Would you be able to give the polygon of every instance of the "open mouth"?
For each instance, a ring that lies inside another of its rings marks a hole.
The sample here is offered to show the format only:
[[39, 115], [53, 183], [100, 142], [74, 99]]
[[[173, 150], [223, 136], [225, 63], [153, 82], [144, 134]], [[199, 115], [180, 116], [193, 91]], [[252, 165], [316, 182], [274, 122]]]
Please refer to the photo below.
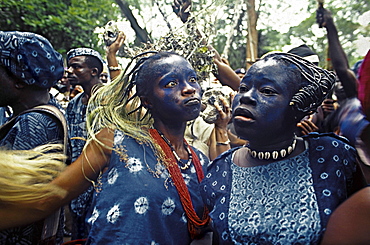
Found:
[[200, 99], [194, 98], [190, 98], [192, 99], [187, 100], [184, 104], [188, 106], [193, 105], [199, 105], [200, 103]]
[[248, 109], [242, 108], [238, 107], [240, 108], [236, 108], [233, 114], [233, 119], [235, 120], [248, 121], [250, 122], [255, 120], [254, 116], [253, 115]]

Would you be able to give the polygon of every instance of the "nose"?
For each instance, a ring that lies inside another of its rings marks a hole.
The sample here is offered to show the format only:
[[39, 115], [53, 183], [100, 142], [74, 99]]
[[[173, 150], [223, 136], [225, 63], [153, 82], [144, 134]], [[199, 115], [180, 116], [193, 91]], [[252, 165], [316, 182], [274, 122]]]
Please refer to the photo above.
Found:
[[255, 93], [254, 89], [250, 89], [250, 90], [244, 93], [241, 93], [240, 96], [239, 100], [241, 104], [257, 105], [256, 104]]
[[183, 94], [194, 94], [196, 92], [196, 88], [189, 83], [190, 82], [186, 82], [185, 81], [184, 86], [182, 90]]

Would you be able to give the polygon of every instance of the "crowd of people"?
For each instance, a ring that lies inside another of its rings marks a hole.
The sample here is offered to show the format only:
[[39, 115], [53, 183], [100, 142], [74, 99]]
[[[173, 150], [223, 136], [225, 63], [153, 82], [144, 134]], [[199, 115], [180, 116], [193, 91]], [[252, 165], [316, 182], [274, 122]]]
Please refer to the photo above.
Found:
[[273, 52], [265, 54], [248, 69], [240, 68], [234, 70], [211, 46], [217, 71], [214, 87], [201, 88], [198, 73], [188, 60], [175, 52], [147, 50], [134, 56], [126, 67], [121, 67], [116, 56], [127, 36], [119, 31], [116, 40], [107, 45], [105, 58], [93, 48], [81, 47], [68, 50], [65, 61], [48, 40], [34, 33], [14, 31], [0, 32], [0, 167], [5, 170], [0, 174], [0, 244], [258, 244], [368, 244], [370, 219], [370, 158], [369, 115], [370, 51], [354, 70], [350, 68], [330, 11], [321, 7], [316, 21], [326, 30], [333, 71], [321, 68], [316, 54], [306, 44], [286, 52]]

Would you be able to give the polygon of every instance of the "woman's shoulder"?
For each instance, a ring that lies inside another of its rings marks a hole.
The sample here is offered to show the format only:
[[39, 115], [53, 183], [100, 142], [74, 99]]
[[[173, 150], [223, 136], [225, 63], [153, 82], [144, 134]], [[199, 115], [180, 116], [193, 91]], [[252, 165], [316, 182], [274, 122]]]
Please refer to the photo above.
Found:
[[340, 145], [344, 146], [347, 148], [355, 149], [351, 146], [351, 145], [348, 139], [342, 136], [340, 136], [334, 133], [321, 133], [313, 132], [301, 137], [310, 143], [321, 144], [327, 144], [332, 145], [335, 147], [339, 146]]
[[210, 163], [207, 170], [208, 170], [209, 173], [212, 169], [216, 169], [216, 171], [219, 171], [220, 168], [224, 169], [229, 167], [232, 161], [232, 156], [235, 151], [243, 147], [241, 146], [240, 146], [228, 150], [222, 153], [218, 156], [212, 161]]

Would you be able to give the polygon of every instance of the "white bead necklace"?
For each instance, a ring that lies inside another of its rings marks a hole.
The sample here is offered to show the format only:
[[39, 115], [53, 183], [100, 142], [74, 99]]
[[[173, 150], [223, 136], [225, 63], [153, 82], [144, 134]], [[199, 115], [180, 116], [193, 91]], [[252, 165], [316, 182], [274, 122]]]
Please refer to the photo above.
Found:
[[253, 158], [257, 158], [261, 160], [267, 160], [271, 159], [275, 160], [279, 158], [283, 158], [289, 155], [293, 152], [296, 147], [296, 141], [297, 143], [296, 136], [295, 136], [293, 141], [291, 145], [288, 148], [274, 151], [270, 152], [266, 151], [267, 152], [251, 150], [248, 146], [249, 145], [244, 146], [248, 149], [248, 151]]

